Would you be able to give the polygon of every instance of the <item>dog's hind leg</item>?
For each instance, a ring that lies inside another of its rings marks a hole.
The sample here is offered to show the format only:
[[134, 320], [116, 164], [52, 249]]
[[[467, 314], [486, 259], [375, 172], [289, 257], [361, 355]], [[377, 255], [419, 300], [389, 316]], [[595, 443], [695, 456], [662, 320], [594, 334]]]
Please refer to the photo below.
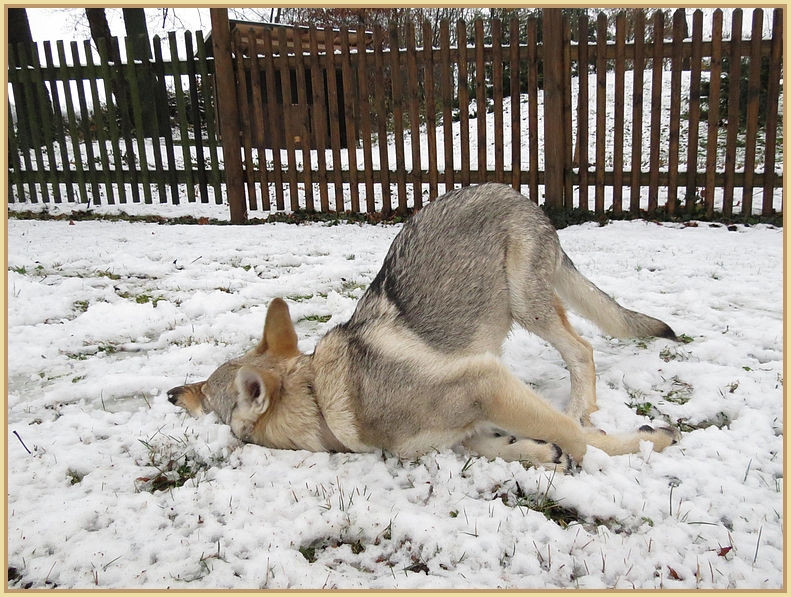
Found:
[[566, 413], [586, 426], [590, 425], [590, 413], [597, 411], [595, 380], [595, 369], [592, 346], [575, 331], [567, 319], [566, 312], [560, 299], [552, 290], [543, 294], [547, 295], [545, 300], [532, 302], [530, 311], [514, 312], [514, 319], [524, 328], [550, 343], [561, 355], [569, 370], [571, 390]]

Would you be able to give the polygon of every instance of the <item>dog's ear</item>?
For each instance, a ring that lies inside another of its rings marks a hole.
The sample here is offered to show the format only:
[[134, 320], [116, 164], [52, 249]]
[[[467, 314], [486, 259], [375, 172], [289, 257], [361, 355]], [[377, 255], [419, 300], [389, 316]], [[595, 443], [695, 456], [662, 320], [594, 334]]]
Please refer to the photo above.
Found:
[[240, 401], [250, 406], [259, 414], [263, 414], [269, 407], [272, 401], [280, 395], [280, 379], [277, 374], [267, 371], [261, 371], [249, 366], [242, 366], [238, 371], [235, 380], [236, 388], [239, 394]]
[[260, 354], [268, 351], [272, 355], [278, 357], [289, 357], [299, 355], [297, 335], [294, 328], [286, 302], [279, 298], [275, 298], [268, 308], [262, 339], [255, 350]]

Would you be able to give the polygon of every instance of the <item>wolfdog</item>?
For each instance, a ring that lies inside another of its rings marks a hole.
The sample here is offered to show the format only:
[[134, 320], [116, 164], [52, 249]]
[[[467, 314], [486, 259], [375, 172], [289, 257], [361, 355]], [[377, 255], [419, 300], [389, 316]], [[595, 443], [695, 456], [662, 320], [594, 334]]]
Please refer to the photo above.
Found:
[[[312, 354], [301, 354], [286, 302], [277, 298], [269, 305], [261, 342], [241, 357], [223, 364], [205, 381], [172, 388], [168, 399], [196, 416], [212, 411], [243, 441], [279, 449], [350, 452], [386, 451], [406, 458], [459, 444], [484, 457], [521, 461], [565, 471], [572, 460], [580, 462], [590, 444], [612, 455], [638, 452], [642, 440], [652, 441], [654, 450], [661, 451], [681, 438], [677, 430], [644, 426], [634, 433], [610, 436], [590, 425], [590, 414], [596, 410], [595, 375], [592, 347], [569, 325], [564, 304], [615, 337], [676, 337], [670, 326], [659, 320], [624, 308], [583, 276], [561, 248], [555, 228], [537, 205], [506, 185], [485, 184], [450, 191], [414, 215], [396, 236], [376, 277], [359, 301], [350, 320], [330, 330], [317, 344]], [[498, 357], [514, 321], [558, 349], [570, 372], [571, 396], [565, 413], [558, 411], [507, 370]]]

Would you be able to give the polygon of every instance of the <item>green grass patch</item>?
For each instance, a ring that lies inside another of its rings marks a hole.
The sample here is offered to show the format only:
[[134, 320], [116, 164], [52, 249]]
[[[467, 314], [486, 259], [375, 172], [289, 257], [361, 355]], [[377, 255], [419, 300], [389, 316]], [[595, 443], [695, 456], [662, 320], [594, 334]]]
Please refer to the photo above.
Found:
[[209, 468], [208, 464], [189, 451], [182, 451], [186, 444], [185, 440], [180, 441], [170, 436], [165, 436], [171, 441], [161, 444], [153, 444], [153, 438], [147, 440], [139, 439], [140, 443], [146, 447], [148, 459], [144, 466], [155, 469], [155, 474], [136, 478], [136, 487], [138, 491], [148, 491], [152, 493], [159, 491], [164, 491], [180, 487], [189, 481], [198, 478], [199, 474]]
[[96, 276], [101, 277], [105, 277], [112, 280], [120, 280], [122, 276], [106, 270], [96, 271]]
[[495, 490], [495, 498], [499, 498], [507, 506], [515, 508], [527, 508], [542, 513], [549, 520], [553, 521], [562, 528], [566, 528], [573, 523], [581, 523], [580, 516], [575, 509], [563, 506], [560, 502], [549, 497], [547, 492], [527, 493], [517, 481], [514, 488], [501, 491]]

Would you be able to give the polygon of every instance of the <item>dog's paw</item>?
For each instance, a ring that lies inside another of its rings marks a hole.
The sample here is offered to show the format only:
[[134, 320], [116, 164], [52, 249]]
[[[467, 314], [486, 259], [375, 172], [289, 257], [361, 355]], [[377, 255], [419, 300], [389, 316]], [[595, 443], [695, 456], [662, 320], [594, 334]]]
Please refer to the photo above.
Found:
[[558, 445], [541, 440], [536, 440], [515, 436], [498, 430], [491, 433], [481, 433], [465, 441], [465, 446], [483, 456], [491, 458], [500, 457], [507, 461], [521, 462], [534, 466], [542, 466], [547, 469], [563, 473], [567, 472], [571, 467], [571, 460], [566, 452], [561, 449]]
[[542, 466], [546, 469], [564, 473], [568, 471], [571, 467], [571, 459], [568, 454], [561, 449], [557, 444], [547, 442], [543, 440], [523, 439], [518, 439], [513, 436], [509, 436], [509, 450], [513, 456], [512, 460], [516, 460], [522, 462], [526, 461], [535, 466]]
[[671, 427], [665, 427], [655, 428], [649, 425], [643, 425], [638, 429], [643, 439], [654, 442], [654, 451], [661, 451], [668, 446], [676, 444], [681, 438], [681, 434], [678, 429]]

